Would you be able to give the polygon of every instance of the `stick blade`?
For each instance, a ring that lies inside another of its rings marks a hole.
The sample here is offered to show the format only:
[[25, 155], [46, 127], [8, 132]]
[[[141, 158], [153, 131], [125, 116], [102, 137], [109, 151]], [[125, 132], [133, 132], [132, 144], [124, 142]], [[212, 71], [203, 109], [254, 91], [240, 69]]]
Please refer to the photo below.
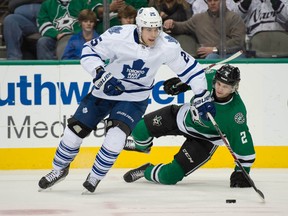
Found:
[[262, 194], [262, 190], [261, 192], [258, 188], [256, 191], [258, 194], [263, 200], [265, 203], [265, 197], [263, 193]]

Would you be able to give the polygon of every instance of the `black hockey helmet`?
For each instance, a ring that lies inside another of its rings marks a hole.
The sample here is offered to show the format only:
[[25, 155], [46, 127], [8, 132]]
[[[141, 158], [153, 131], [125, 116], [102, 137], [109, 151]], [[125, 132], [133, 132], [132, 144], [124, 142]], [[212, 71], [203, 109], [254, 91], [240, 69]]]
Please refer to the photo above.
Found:
[[237, 86], [240, 81], [240, 69], [239, 71], [238, 67], [235, 67], [228, 64], [225, 65], [221, 67], [221, 68], [217, 70], [214, 79], [214, 84], [216, 80], [218, 80], [224, 83], [233, 86]]
[[238, 67], [235, 67], [228, 64], [224, 65], [221, 68], [216, 71], [213, 81], [213, 88], [217, 80], [228, 85], [232, 86], [232, 93], [236, 91], [238, 91], [240, 79], [240, 71]]

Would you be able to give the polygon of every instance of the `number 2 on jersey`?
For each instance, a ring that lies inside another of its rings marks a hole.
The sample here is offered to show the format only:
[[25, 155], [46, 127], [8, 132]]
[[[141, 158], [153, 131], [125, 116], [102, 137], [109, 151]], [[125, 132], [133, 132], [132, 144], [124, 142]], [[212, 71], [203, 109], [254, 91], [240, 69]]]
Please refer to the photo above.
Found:
[[247, 132], [244, 131], [240, 132], [240, 133], [242, 144], [248, 143], [247, 142], [247, 140], [246, 133]]

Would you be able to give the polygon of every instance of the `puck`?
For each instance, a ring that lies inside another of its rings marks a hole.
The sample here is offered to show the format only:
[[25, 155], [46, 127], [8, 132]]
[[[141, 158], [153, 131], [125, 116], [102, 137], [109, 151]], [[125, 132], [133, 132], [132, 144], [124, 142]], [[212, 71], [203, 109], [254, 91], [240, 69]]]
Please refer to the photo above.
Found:
[[227, 198], [226, 203], [236, 203], [236, 200], [234, 199], [228, 199]]

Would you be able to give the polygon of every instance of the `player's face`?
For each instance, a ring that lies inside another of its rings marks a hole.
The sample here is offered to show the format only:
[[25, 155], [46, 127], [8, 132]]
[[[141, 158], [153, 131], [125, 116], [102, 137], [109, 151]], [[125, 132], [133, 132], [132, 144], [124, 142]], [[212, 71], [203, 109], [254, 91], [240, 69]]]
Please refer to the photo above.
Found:
[[142, 28], [142, 33], [141, 37], [143, 42], [144, 42], [144, 44], [150, 47], [154, 46], [157, 38], [159, 35], [161, 30], [159, 28], [155, 27], [151, 28], [145, 27]]
[[233, 88], [232, 86], [221, 82], [217, 80], [216, 79], [215, 85], [215, 89], [216, 97], [220, 99], [226, 98], [233, 92]]

